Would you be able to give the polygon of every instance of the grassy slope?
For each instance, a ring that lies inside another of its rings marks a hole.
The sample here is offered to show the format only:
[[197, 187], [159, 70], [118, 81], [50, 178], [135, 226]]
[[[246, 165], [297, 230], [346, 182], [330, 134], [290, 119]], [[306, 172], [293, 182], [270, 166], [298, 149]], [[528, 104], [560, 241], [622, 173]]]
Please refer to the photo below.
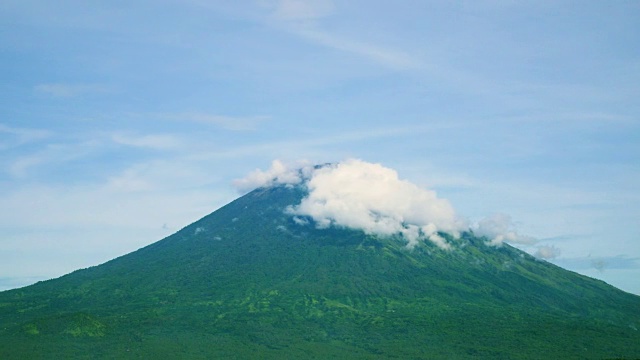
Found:
[[302, 193], [294, 189], [257, 190], [159, 242], [108, 263], [25, 288], [0, 293], [0, 359], [51, 358], [346, 358], [363, 359], [386, 358], [523, 358], [640, 358], [640, 297], [622, 292], [600, 281], [590, 279], [537, 260], [509, 246], [493, 249], [468, 233], [453, 251], [445, 252], [427, 244], [412, 251], [404, 249], [402, 239], [384, 239], [349, 230], [333, 229], [317, 230], [310, 226], [299, 226], [283, 213], [284, 206], [298, 202]]

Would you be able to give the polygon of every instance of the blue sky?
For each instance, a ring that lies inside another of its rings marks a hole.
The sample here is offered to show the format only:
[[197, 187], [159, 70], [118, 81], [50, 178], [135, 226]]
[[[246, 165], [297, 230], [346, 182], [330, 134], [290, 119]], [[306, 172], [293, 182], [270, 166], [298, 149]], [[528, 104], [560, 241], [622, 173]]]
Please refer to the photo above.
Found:
[[553, 262], [640, 295], [640, 124], [640, 3], [633, 1], [333, 1], [329, 0], [163, 1], [8, 1], [0, 3], [0, 199], [0, 290], [20, 286], [106, 261], [161, 239], [239, 196], [230, 183], [257, 168], [268, 168], [273, 159], [326, 163], [354, 157], [395, 169], [402, 178], [435, 191], [472, 222], [497, 213], [509, 215], [518, 230], [556, 252]]

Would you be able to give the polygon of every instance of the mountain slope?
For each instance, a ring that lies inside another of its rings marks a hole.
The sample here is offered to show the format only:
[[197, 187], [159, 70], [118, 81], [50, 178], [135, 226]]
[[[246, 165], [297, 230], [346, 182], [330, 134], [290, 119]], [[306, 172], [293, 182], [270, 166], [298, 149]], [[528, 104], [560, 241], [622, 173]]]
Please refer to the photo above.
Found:
[[401, 238], [370, 235], [354, 230], [335, 228], [319, 229], [285, 213], [285, 207], [299, 203], [306, 193], [302, 186], [279, 186], [257, 189], [161, 241], [104, 264], [24, 288], [0, 293], [0, 359], [50, 358], [332, 358], [503, 358], [507, 359], [590, 358], [640, 358], [640, 298], [597, 281], [538, 260], [510, 246], [493, 247], [468, 232], [460, 240], [447, 239], [456, 244], [452, 250], [442, 250], [427, 241], [409, 251]]

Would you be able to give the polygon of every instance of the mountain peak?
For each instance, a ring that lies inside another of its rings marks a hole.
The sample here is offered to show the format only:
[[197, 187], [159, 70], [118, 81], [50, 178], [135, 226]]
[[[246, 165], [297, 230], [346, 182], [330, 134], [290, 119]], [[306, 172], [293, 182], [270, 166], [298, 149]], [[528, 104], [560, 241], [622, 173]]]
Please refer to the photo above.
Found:
[[[541, 358], [615, 358], [640, 356], [640, 298], [542, 261], [506, 244], [497, 248], [470, 231], [447, 232], [448, 207], [433, 193], [418, 189], [381, 166], [356, 162], [312, 168], [309, 177], [295, 183], [293, 175], [282, 177], [252, 191], [168, 237], [139, 250], [106, 263], [28, 287], [0, 293], [0, 357], [9, 359], [38, 358], [344, 358], [367, 359], [408, 358]], [[445, 248], [421, 232], [412, 247], [407, 232], [411, 225], [424, 227], [423, 221], [435, 224], [434, 233], [450, 246]], [[420, 209], [443, 217], [411, 217]], [[434, 207], [425, 210], [417, 199], [427, 201]], [[366, 184], [366, 192], [349, 183]]]

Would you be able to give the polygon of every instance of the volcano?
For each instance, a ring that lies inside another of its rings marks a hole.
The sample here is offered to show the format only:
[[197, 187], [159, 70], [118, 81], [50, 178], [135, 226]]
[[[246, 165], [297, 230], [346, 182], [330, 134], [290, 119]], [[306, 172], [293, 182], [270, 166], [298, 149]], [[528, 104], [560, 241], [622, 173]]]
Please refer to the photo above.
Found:
[[563, 269], [536, 258], [505, 243], [498, 246], [468, 230], [455, 235], [438, 231], [437, 236], [451, 246], [444, 248], [434, 241], [422, 241], [409, 247], [404, 234], [382, 234], [334, 224], [319, 224], [311, 217], [296, 214], [292, 207], [303, 202], [310, 192], [307, 184], [272, 184], [254, 190], [170, 236], [141, 249], [98, 266], [79, 270], [63, 277], [0, 293], [0, 359], [92, 359], [97, 358], [228, 359], [552, 359], [640, 358], [640, 298], [599, 281]]

